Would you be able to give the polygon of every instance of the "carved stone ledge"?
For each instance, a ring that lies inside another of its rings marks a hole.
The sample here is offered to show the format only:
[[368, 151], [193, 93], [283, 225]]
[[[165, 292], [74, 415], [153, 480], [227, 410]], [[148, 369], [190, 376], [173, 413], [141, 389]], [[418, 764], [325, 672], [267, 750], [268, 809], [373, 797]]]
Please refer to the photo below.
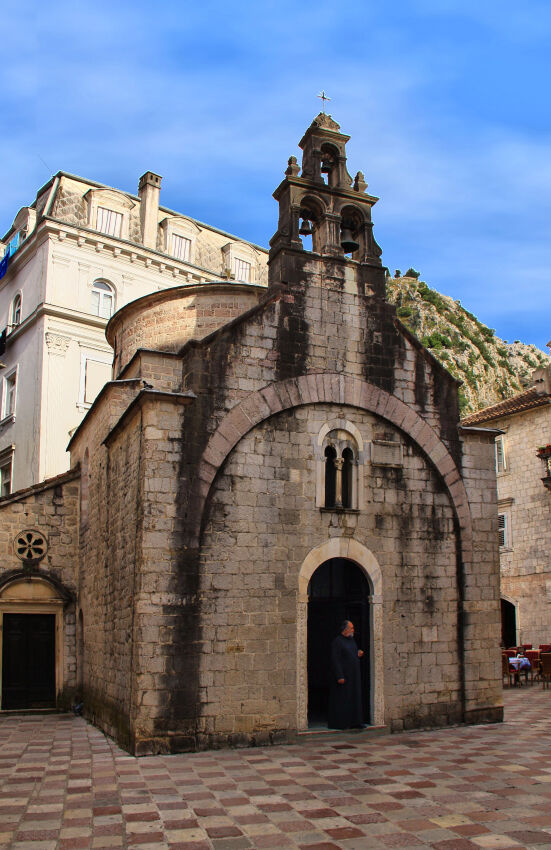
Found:
[[71, 340], [67, 337], [49, 332], [46, 332], [46, 344], [48, 349], [51, 354], [64, 356], [67, 351]]

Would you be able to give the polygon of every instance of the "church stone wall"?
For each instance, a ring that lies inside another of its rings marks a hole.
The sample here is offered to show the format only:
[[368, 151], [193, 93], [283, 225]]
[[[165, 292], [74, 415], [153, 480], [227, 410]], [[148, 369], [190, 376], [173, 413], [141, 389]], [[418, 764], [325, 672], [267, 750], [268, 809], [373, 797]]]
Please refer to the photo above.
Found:
[[[139, 408], [132, 413], [132, 403], [142, 387], [142, 381], [130, 380], [106, 386], [70, 443], [72, 463], [79, 462], [81, 469], [82, 499], [79, 528], [79, 594], [78, 603], [82, 641], [80, 651], [82, 694], [88, 716], [125, 746], [131, 746], [130, 731], [130, 704], [132, 689], [133, 626], [134, 610], [133, 600], [135, 571], [139, 569], [140, 477], [140, 449]], [[129, 410], [128, 428], [120, 434], [116, 450], [109, 452], [103, 441], [124, 412]]]
[[[297, 611], [299, 570], [304, 559], [313, 548], [332, 538], [352, 537], [374, 553], [382, 571], [386, 724], [395, 729], [457, 721], [461, 716], [457, 631], [456, 546], [451, 502], [426, 460], [409, 440], [379, 418], [352, 408], [313, 404], [282, 413], [252, 430], [233, 450], [214, 484], [201, 547], [200, 600], [204, 646], [199, 672], [200, 724], [202, 731], [220, 736], [259, 735], [268, 731], [294, 730], [297, 724]], [[367, 462], [359, 468], [365, 490], [365, 510], [358, 513], [326, 511], [316, 508], [316, 441], [322, 426], [337, 419], [355, 424], [367, 445], [382, 428], [389, 438], [404, 443], [404, 462], [401, 468], [376, 467]]]
[[[458, 432], [457, 383], [397, 321], [395, 310], [384, 298], [384, 275], [367, 214], [376, 199], [362, 195], [362, 181], [336, 186], [306, 176], [302, 185], [291, 160], [282, 187], [275, 191], [282, 207], [270, 257], [270, 285], [266, 302], [238, 317], [247, 306], [235, 300], [235, 317], [215, 314], [221, 307], [209, 302], [203, 339], [193, 340], [185, 322], [189, 303], [185, 290], [129, 306], [113, 319], [108, 332], [116, 342], [116, 381], [101, 395], [72, 442], [72, 461], [89, 459], [87, 524], [81, 524], [81, 593], [84, 624], [84, 671], [93, 719], [137, 754], [282, 740], [304, 726], [305, 564], [323, 546], [364, 553], [377, 569], [375, 687], [376, 720], [394, 730], [466, 720], [501, 720], [500, 677], [491, 652], [497, 611], [497, 567], [492, 473], [487, 471], [488, 437]], [[347, 421], [364, 445], [358, 471], [361, 483], [357, 510], [320, 510], [320, 429]], [[298, 203], [304, 186], [328, 196], [312, 213], [315, 241], [324, 255], [300, 251]], [[337, 224], [343, 199], [363, 209], [357, 261], [344, 258]], [[376, 440], [401, 444], [400, 460], [390, 467], [378, 466], [370, 452]]]
[[464, 615], [461, 623], [464, 645], [470, 656], [470, 662], [466, 667], [466, 706], [467, 718], [476, 721], [480, 706], [500, 706], [502, 702], [501, 673], [501, 658], [498, 650], [500, 639], [500, 612], [497, 602], [499, 598], [498, 543], [497, 514], [493, 433], [485, 434], [462, 428], [462, 461], [463, 479], [469, 499], [473, 531], [473, 543], [472, 552], [462, 551], [460, 568], [464, 575], [465, 597], [463, 601]]

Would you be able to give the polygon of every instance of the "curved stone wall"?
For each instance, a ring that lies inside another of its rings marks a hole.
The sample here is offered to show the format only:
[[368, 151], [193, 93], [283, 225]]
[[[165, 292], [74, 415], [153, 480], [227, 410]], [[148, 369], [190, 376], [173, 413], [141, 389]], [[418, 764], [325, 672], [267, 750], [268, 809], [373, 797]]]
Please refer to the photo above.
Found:
[[118, 377], [137, 351], [142, 348], [176, 352], [189, 340], [202, 338], [255, 306], [265, 293], [265, 288], [250, 285], [220, 282], [215, 282], [193, 286], [179, 286], [147, 295], [126, 305], [113, 316], [106, 329], [106, 338], [115, 350], [114, 377]]

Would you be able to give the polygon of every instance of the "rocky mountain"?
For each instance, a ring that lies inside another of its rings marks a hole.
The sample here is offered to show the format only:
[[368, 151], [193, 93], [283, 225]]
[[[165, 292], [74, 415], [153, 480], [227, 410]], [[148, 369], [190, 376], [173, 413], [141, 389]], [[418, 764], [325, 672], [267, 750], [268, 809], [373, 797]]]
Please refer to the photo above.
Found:
[[402, 276], [397, 272], [394, 278], [387, 277], [387, 299], [396, 305], [398, 317], [448, 370], [455, 377], [463, 381], [460, 391], [461, 414], [465, 415], [518, 393], [529, 383], [532, 370], [538, 367], [549, 365], [550, 357], [533, 345], [516, 341], [509, 343], [496, 336], [494, 330], [483, 324], [458, 301], [439, 293], [420, 280], [416, 270], [410, 269]]

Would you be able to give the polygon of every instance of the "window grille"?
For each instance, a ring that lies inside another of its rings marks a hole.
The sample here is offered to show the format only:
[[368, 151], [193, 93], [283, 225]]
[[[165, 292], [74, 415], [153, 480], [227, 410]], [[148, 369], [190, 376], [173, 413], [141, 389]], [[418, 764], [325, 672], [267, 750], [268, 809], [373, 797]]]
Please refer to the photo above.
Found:
[[191, 239], [176, 234], [172, 234], [172, 248], [171, 252], [174, 257], [183, 261], [189, 261], [191, 254]]
[[97, 230], [111, 236], [120, 237], [122, 225], [122, 214], [106, 208], [97, 206], [97, 222], [96, 224]]

